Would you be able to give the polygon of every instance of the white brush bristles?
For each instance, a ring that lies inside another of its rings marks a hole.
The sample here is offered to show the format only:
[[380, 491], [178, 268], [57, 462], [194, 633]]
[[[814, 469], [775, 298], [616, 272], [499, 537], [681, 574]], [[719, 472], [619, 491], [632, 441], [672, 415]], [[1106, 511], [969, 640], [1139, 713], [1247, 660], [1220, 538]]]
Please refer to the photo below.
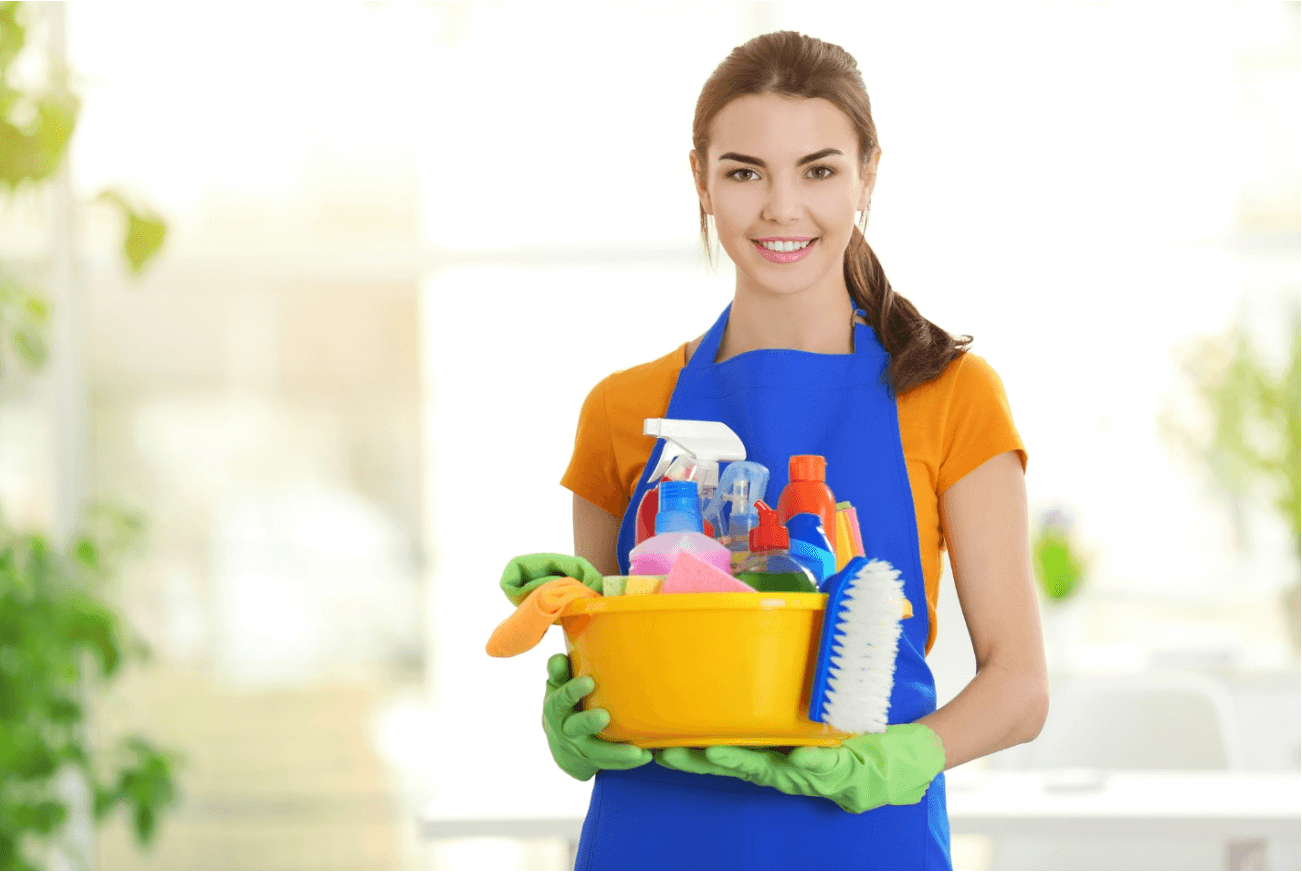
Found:
[[823, 715], [824, 722], [839, 730], [853, 734], [885, 732], [901, 625], [900, 621], [903, 586], [898, 571], [882, 560], [874, 560], [845, 582], [846, 589], [838, 617], [829, 668]]

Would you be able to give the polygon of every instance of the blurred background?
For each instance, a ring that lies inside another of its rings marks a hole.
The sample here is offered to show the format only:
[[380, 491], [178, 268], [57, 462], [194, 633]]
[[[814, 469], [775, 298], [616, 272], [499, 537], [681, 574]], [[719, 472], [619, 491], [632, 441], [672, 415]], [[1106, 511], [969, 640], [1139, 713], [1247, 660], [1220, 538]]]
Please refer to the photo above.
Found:
[[[1299, 3], [1284, 2], [1166, 4], [572, 3], [65, 4], [5, 6], [26, 28], [21, 52], [0, 47], [10, 87], [80, 100], [66, 154], [45, 178], [11, 185], [0, 205], [4, 367], [0, 374], [0, 511], [10, 540], [37, 538], [79, 560], [78, 535], [96, 505], [135, 518], [135, 544], [103, 572], [102, 599], [152, 656], [126, 659], [107, 681], [82, 680], [87, 743], [140, 734], [152, 743], [96, 829], [93, 798], [68, 785], [33, 857], [69, 868], [568, 868], [570, 844], [557, 836], [432, 838], [431, 809], [492, 807], [507, 793], [545, 813], [582, 814], [590, 788], [555, 769], [538, 722], [547, 657], [564, 647], [558, 630], [525, 656], [490, 661], [482, 646], [509, 610], [496, 581], [513, 554], [571, 550], [570, 494], [560, 487], [582, 398], [603, 375], [660, 356], [706, 329], [732, 295], [731, 263], [706, 264], [687, 161], [692, 111], [703, 80], [734, 46], [762, 32], [791, 28], [842, 45], [860, 61], [884, 150], [869, 237], [896, 289], [952, 334], [967, 333], [1001, 377], [1029, 455], [1027, 486], [1055, 700], [1115, 727], [1136, 712], [1114, 694], [1143, 678], [1210, 716], [1179, 762], [1146, 766], [1171, 734], [1108, 762], [1053, 733], [962, 769], [1178, 768], [1298, 774]], [[946, 565], [933, 666], [942, 703], [972, 678], [974, 658]], [[982, 832], [955, 835], [956, 868], [1015, 868], [1014, 846]], [[1297, 869], [1295, 843], [1272, 844], [1246, 862]], [[34, 130], [38, 113], [21, 101], [2, 107], [7, 126]], [[1040, 869], [1057, 861], [1023, 844]]]

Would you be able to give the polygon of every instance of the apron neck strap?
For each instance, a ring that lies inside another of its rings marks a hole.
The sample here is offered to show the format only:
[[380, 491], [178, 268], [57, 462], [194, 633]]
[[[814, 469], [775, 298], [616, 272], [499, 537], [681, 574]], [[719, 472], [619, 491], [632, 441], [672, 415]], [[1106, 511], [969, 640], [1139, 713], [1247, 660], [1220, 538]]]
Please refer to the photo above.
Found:
[[[733, 304], [729, 304], [703, 338], [687, 365], [691, 368], [698, 369], [714, 365]], [[852, 316], [853, 354], [871, 353], [870, 349], [877, 345], [875, 334], [869, 326], [857, 322], [853, 316], [861, 316], [867, 321], [866, 312], [856, 306]]]

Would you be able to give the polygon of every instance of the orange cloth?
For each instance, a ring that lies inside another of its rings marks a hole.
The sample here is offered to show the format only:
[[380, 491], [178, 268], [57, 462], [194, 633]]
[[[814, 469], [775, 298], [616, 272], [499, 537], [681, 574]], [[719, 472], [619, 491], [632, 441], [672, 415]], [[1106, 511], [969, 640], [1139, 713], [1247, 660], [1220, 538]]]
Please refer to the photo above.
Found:
[[568, 604], [578, 599], [600, 595], [575, 578], [564, 577], [546, 583], [533, 590], [520, 604], [512, 614], [495, 629], [486, 646], [487, 653], [494, 657], [509, 657], [523, 653], [531, 649], [541, 641], [547, 630], [557, 619]]
[[[984, 359], [968, 351], [951, 362], [940, 375], [896, 398], [902, 444], [915, 507], [930, 625], [927, 652], [937, 635], [936, 606], [941, 571], [940, 552], [945, 548], [939, 513], [939, 496], [951, 485], [988, 460], [1007, 451], [1016, 451], [1025, 471], [1028, 456], [1014, 424], [1001, 379]], [[605, 377], [587, 396], [579, 418], [574, 453], [560, 484], [621, 519], [657, 439], [641, 434], [644, 418], [664, 417], [681, 368], [687, 364], [686, 343], [667, 356]]]

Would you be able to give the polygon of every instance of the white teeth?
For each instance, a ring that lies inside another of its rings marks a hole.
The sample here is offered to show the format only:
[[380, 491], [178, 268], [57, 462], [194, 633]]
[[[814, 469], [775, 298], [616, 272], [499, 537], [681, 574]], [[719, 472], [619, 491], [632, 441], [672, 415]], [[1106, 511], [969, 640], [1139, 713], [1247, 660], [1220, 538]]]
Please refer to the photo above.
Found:
[[766, 248], [772, 251], [781, 252], [789, 252], [799, 250], [809, 245], [812, 240], [802, 242], [762, 242], [761, 244]]

